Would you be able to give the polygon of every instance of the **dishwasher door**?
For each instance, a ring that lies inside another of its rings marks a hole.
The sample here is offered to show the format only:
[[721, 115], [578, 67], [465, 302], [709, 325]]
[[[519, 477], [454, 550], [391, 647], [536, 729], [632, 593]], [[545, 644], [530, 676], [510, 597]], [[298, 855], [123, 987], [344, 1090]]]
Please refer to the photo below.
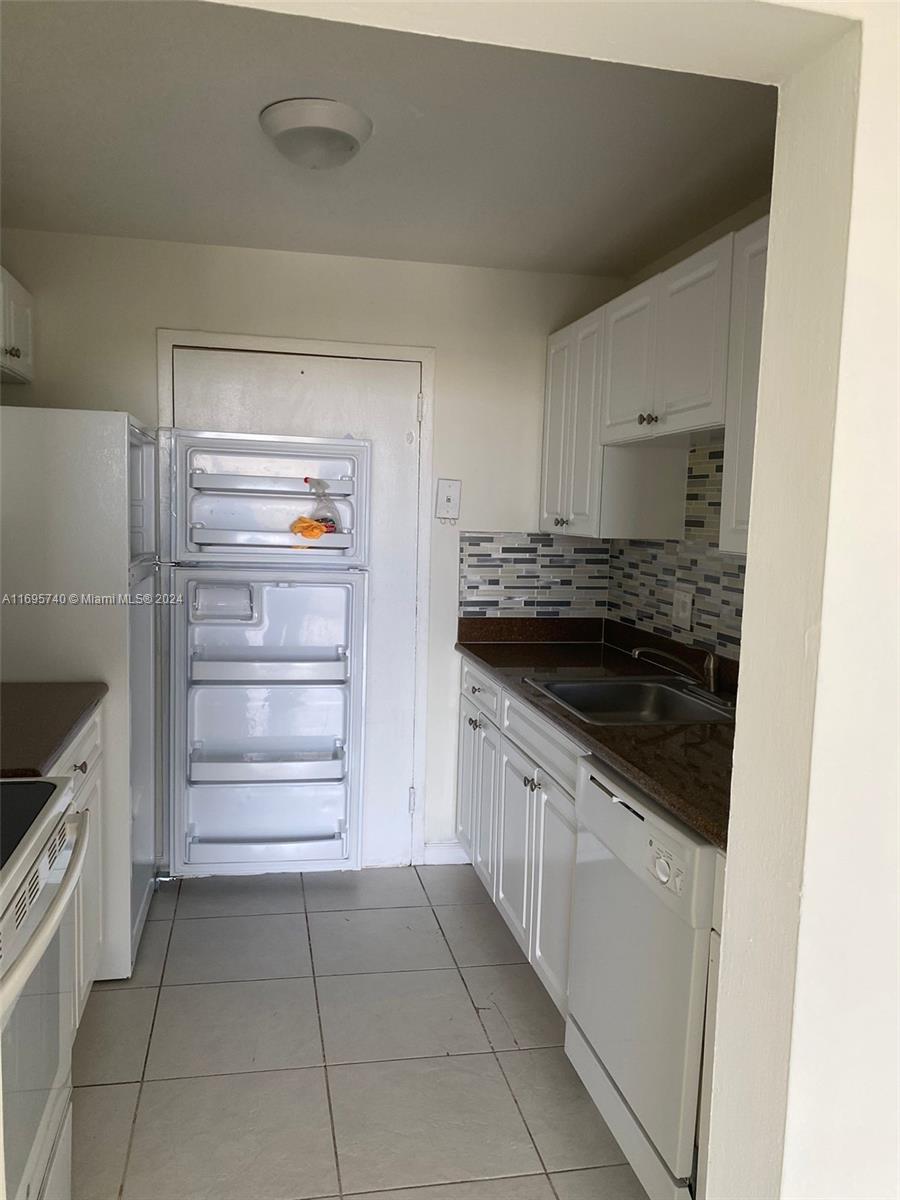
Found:
[[678, 1181], [692, 1175], [712, 906], [715, 850], [649, 802], [625, 794], [608, 772], [597, 770], [589, 761], [583, 764], [577, 801], [578, 825], [573, 927], [570, 954], [570, 1016], [671, 1175]]

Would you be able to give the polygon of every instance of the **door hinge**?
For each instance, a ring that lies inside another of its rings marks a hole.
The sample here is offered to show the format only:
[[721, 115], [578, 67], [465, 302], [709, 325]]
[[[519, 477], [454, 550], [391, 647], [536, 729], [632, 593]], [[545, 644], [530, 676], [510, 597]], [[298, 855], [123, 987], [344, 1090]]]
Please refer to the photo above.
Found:
[[424, 415], [425, 402], [423, 392], [419, 392], [417, 396], [417, 420], [421, 425]]
[[409, 787], [409, 805], [408, 810], [410, 814], [414, 814], [416, 807], [416, 791], [415, 787]]

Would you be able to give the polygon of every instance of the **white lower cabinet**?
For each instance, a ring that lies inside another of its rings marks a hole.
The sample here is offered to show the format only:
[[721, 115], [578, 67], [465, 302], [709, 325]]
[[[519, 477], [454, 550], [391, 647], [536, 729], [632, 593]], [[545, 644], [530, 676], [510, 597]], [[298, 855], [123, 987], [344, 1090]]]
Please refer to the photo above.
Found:
[[532, 812], [536, 783], [535, 779], [536, 765], [505, 738], [501, 742], [500, 796], [498, 822], [496, 878], [496, 903], [525, 954], [529, 952], [531, 915], [531, 886]]
[[76, 803], [78, 810], [89, 814], [89, 840], [81, 878], [75, 892], [76, 952], [76, 996], [77, 1000], [76, 1023], [79, 1022], [98, 971], [102, 939], [103, 898], [102, 893], [102, 831], [103, 825], [101, 772], [98, 765], [86, 783]]
[[474, 837], [471, 854], [473, 866], [490, 894], [495, 895], [495, 850], [500, 783], [501, 737], [498, 728], [482, 716], [477, 716], [475, 730], [476, 736], [473, 773], [474, 783]]
[[534, 825], [534, 871], [530, 960], [556, 1005], [565, 1013], [566, 1007], [571, 906], [576, 850], [576, 820], [574, 799], [553, 780], [542, 776], [535, 795], [533, 821]]
[[[560, 1011], [566, 1014], [569, 940], [576, 843], [575, 803], [572, 794], [580, 749], [531, 707], [499, 690], [494, 683], [483, 681], [474, 693], [469, 686], [460, 698], [459, 723], [456, 832], [473, 865], [517, 941]], [[478, 706], [480, 702], [500, 714], [503, 733]], [[463, 680], [467, 684], [473, 668], [464, 661]]]

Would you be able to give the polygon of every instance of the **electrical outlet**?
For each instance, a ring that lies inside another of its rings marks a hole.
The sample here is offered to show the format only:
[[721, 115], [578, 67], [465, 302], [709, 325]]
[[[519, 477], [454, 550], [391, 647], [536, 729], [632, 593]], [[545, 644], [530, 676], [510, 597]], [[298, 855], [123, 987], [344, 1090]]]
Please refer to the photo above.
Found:
[[677, 589], [674, 592], [672, 620], [675, 627], [690, 630], [692, 626], [693, 593], [686, 589]]

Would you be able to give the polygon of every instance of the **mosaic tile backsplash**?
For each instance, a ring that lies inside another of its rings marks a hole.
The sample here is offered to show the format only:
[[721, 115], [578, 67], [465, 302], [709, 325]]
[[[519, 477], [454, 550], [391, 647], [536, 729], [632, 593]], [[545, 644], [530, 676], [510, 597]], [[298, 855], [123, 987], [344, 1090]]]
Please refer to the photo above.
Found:
[[[462, 533], [460, 537], [460, 617], [498, 616], [607, 617], [669, 637], [686, 644], [715, 650], [726, 658], [739, 659], [745, 563], [744, 556], [720, 553], [718, 544], [723, 448], [721, 431], [695, 435], [689, 455], [685, 502], [685, 531], [683, 541], [596, 541], [538, 533]], [[674, 588], [685, 587], [694, 594], [693, 629], [676, 629], [671, 622]]]

